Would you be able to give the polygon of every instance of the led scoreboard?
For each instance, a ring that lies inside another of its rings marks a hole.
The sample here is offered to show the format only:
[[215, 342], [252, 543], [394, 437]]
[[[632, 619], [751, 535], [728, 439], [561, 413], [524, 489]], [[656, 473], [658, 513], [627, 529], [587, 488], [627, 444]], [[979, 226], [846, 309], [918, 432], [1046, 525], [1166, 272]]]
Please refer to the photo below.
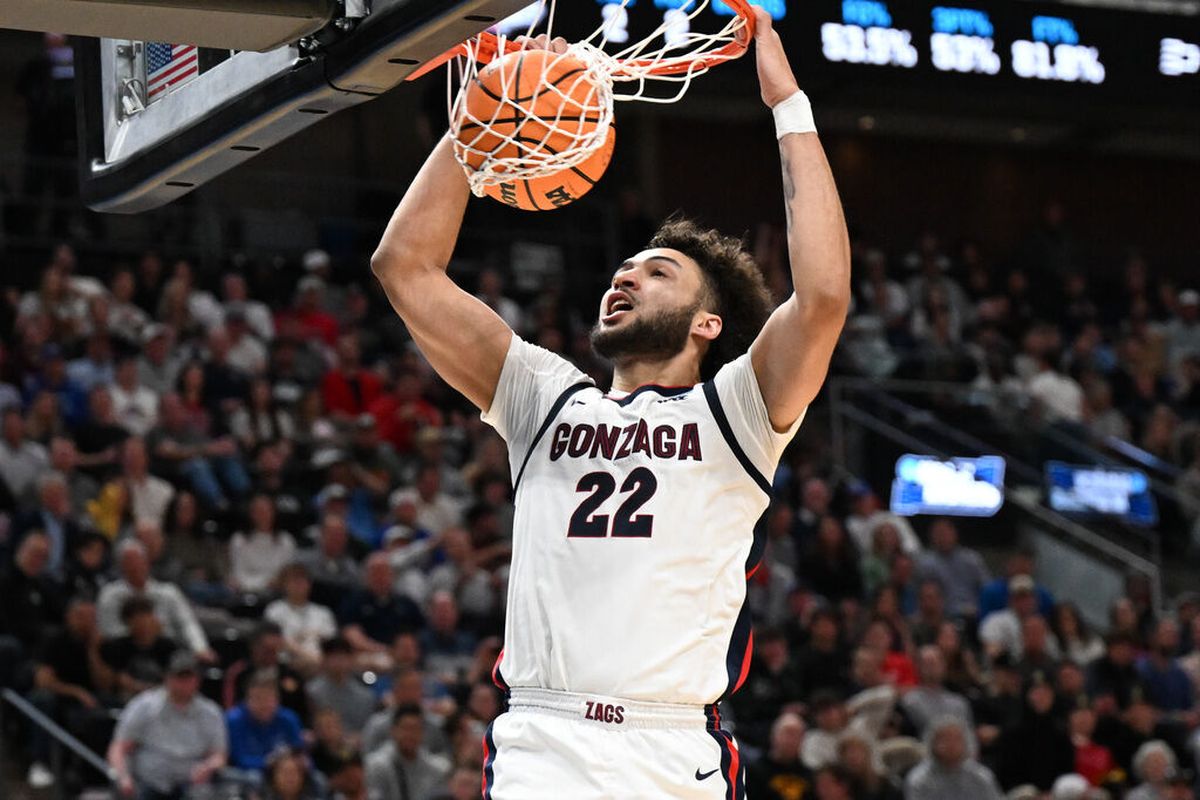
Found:
[[[1058, 101], [1077, 99], [1105, 104], [1155, 105], [1200, 110], [1200, 17], [1079, 6], [1065, 3], [1001, 0], [749, 0], [770, 12], [804, 86], [818, 91], [823, 87], [869, 99], [899, 99], [902, 90], [949, 105], [988, 102], [1003, 96], [1018, 102], [1041, 98], [1054, 113], [1072, 113]], [[575, 41], [601, 27], [612, 46], [631, 45], [658, 30], [674, 46], [687, 47], [689, 34], [718, 30], [733, 12], [723, 0], [713, 0], [702, 9], [696, 0], [577, 0], [557, 3], [555, 32]], [[753, 70], [752, 65], [721, 67], [692, 91], [720, 93], [741, 88], [738, 70]], [[537, 2], [499, 27], [510, 35], [522, 34], [532, 20], [544, 18], [546, 9]]]

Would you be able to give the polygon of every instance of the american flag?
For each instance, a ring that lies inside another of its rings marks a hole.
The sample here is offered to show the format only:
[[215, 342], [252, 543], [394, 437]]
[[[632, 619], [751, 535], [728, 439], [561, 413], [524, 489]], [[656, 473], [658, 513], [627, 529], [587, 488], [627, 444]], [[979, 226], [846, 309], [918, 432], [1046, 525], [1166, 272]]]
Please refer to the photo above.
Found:
[[146, 75], [147, 97], [151, 100], [156, 99], [170, 88], [179, 86], [199, 75], [198, 49], [191, 45], [176, 45], [165, 43], [153, 42], [146, 44]]

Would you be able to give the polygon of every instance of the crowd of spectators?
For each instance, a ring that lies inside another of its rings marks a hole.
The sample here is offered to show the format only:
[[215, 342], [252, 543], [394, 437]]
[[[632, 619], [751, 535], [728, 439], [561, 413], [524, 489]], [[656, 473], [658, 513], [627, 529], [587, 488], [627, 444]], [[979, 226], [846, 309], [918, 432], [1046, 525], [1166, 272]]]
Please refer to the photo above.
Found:
[[[436, 380], [357, 264], [339, 270], [321, 250], [305, 254], [292, 285], [253, 285], [242, 271], [198, 276], [190, 264], [147, 252], [132, 264], [80, 265], [71, 246], [55, 248], [31, 289], [7, 291], [0, 306], [0, 685], [14, 688], [110, 760], [122, 792], [157, 800], [206, 784], [240, 797], [417, 800], [478, 797], [483, 731], [504, 706], [490, 673], [501, 645], [513, 509], [505, 445], [465, 402]], [[940, 517], [915, 526], [883, 509], [872, 487], [829, 473], [829, 465], [795, 446], [776, 479], [764, 565], [754, 574], [746, 597], [756, 618], [755, 654], [744, 685], [723, 711], [739, 740], [752, 800], [950, 800], [1003, 797], [1180, 799], [1193, 797], [1200, 687], [1200, 596], [1181, 596], [1168, 613], [1153, 606], [1145, 578], [1132, 574], [1103, 634], [1092, 631], [1074, 605], [1037, 584], [1032, 553], [1015, 547], [999, 578], [965, 543], [957, 522]], [[878, 251], [858, 243], [857, 299], [837, 365], [872, 375], [907, 374], [1006, 388], [1034, 399], [1044, 413], [1126, 436], [1192, 472], [1189, 417], [1200, 394], [1200, 327], [1195, 292], [1150, 284], [1145, 264], [1132, 259], [1115, 302], [1091, 293], [1079, 271], [1060, 273], [1071, 300], [1049, 317], [1020, 269], [1001, 280], [970, 246], [953, 260], [928, 236], [901, 270]], [[529, 339], [556, 350], [603, 383], [607, 368], [593, 356], [560, 295], [508, 298], [500, 272], [474, 275], [479, 296]], [[84, 765], [52, 774], [46, 734], [10, 718], [7, 748], [23, 749], [31, 786], [97, 781]], [[778, 248], [760, 249], [759, 257], [775, 289], [786, 290]], [[1043, 257], [1069, 261], [1070, 242], [1049, 232], [1036, 242]]]

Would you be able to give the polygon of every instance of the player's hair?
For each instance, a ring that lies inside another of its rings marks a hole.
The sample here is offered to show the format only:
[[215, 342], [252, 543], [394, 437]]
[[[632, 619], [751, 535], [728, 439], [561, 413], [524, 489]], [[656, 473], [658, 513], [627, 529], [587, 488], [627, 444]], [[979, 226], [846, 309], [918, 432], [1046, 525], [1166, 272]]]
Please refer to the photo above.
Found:
[[705, 279], [708, 310], [722, 318], [722, 332], [710, 345], [700, 367], [701, 380], [710, 380], [722, 366], [745, 353], [764, 325], [774, 305], [761, 272], [741, 240], [700, 226], [680, 215], [675, 215], [665, 221], [648, 243], [648, 248], [668, 248], [677, 250], [692, 259], [699, 265]]

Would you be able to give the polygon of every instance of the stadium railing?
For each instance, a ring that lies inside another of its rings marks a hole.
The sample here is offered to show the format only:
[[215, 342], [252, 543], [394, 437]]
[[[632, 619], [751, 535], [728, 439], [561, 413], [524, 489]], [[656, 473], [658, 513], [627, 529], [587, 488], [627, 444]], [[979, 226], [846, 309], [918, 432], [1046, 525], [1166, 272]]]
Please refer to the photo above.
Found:
[[55, 796], [61, 800], [70, 799], [69, 788], [63, 779], [66, 751], [70, 752], [106, 779], [110, 790], [116, 790], [116, 776], [107, 763], [102, 757], [91, 750], [77, 738], [11, 688], [0, 689], [0, 700], [12, 707], [15, 711], [27, 719], [29, 723], [43, 730], [50, 738], [50, 768], [52, 773], [59, 778], [55, 785]]

